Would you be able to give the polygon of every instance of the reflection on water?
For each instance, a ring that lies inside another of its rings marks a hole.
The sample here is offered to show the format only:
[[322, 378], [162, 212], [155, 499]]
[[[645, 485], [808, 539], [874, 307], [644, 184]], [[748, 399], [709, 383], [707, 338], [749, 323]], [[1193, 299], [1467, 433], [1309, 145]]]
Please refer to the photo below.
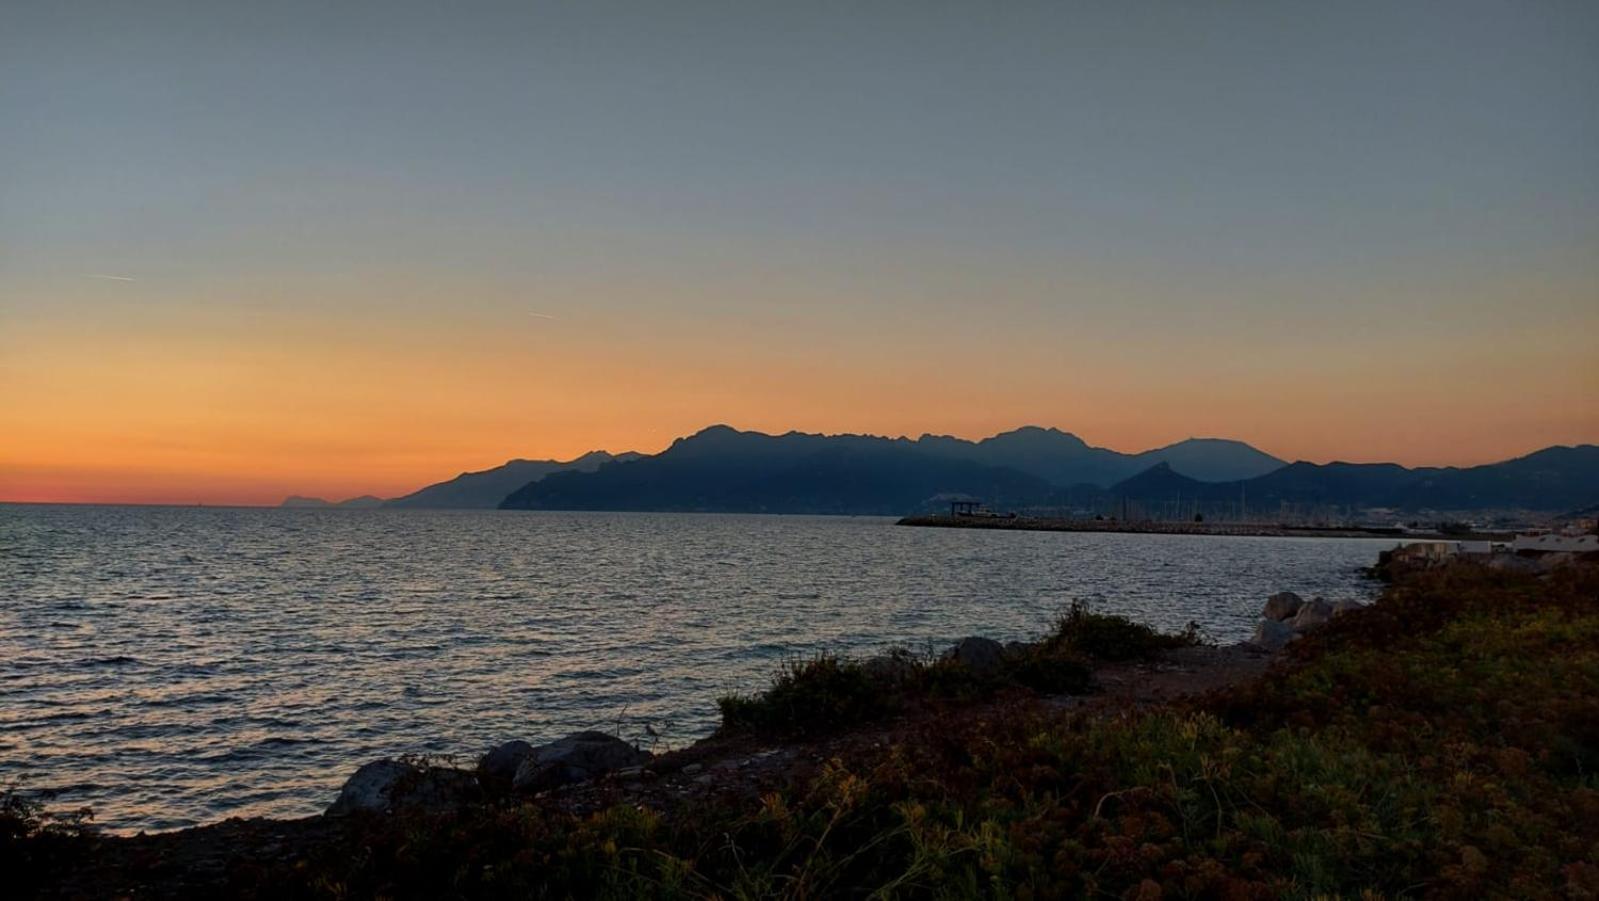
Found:
[[647, 723], [680, 745], [714, 728], [714, 698], [727, 690], [758, 688], [780, 657], [825, 648], [857, 652], [899, 643], [922, 649], [974, 633], [1010, 640], [1036, 633], [1074, 598], [1169, 629], [1195, 619], [1224, 642], [1247, 637], [1264, 596], [1284, 588], [1342, 598], [1371, 592], [1355, 568], [1372, 562], [1385, 541], [1027, 533], [899, 528], [881, 519], [692, 515], [0, 506], [0, 779], [63, 792], [58, 804], [93, 804], [99, 822], [114, 829], [169, 829], [233, 815], [299, 816], [320, 811], [356, 764], [376, 757], [409, 752], [471, 755], [510, 737], [544, 741], [586, 726], [636, 733]]

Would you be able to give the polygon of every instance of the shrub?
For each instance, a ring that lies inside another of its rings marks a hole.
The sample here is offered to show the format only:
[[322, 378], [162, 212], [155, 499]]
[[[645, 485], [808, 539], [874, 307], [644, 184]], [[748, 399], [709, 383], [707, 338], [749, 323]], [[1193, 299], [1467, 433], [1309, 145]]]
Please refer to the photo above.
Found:
[[787, 736], [809, 735], [840, 729], [902, 711], [913, 704], [933, 699], [972, 700], [990, 697], [1002, 690], [1020, 688], [1046, 694], [1079, 694], [1093, 690], [1092, 662], [1151, 658], [1166, 650], [1199, 644], [1197, 626], [1171, 636], [1116, 615], [1090, 613], [1083, 605], [1073, 605], [1046, 640], [1007, 651], [996, 669], [979, 674], [946, 655], [920, 657], [902, 649], [864, 661], [824, 653], [808, 659], [791, 660], [782, 665], [766, 691], [751, 695], [727, 695], [719, 700], [723, 730]]
[[[1536, 579], [1460, 570], [1398, 584], [1375, 607], [1339, 618], [1303, 643], [1272, 677], [1193, 702], [1115, 714], [1069, 714], [1032, 704], [946, 710], [917, 724], [891, 748], [854, 748], [816, 775], [749, 806], [723, 800], [677, 811], [651, 831], [599, 817], [561, 825], [548, 813], [527, 814], [540, 828], [508, 841], [526, 851], [491, 870], [508, 884], [553, 896], [576, 889], [616, 897], [816, 897], [820, 896], [1069, 897], [1592, 897], [1599, 888], [1599, 660], [1599, 577]], [[899, 690], [970, 690], [943, 661], [917, 661], [892, 681], [834, 657], [787, 666], [768, 696], [745, 701], [798, 712], [808, 702], [832, 716], [869, 716]], [[1195, 642], [1193, 636], [1162, 637], [1075, 609], [1050, 641], [1008, 663], [999, 682], [1019, 682], [1037, 665], [1053, 679], [1085, 659], [1131, 659]], [[469, 861], [445, 872], [388, 882], [405, 894], [493, 895], [499, 892], [475, 881], [501, 832], [471, 825], [454, 842]], [[379, 840], [363, 873], [396, 864], [391, 846]]]
[[1181, 632], [1173, 634], [1164, 633], [1121, 616], [1092, 612], [1081, 602], [1074, 602], [1067, 612], [1058, 619], [1054, 632], [1049, 635], [1045, 643], [1058, 650], [1070, 650], [1096, 660], [1112, 662], [1152, 658], [1165, 651], [1204, 644], [1198, 625], [1192, 622]]
[[[1293, 897], [1594, 898], [1599, 890], [1599, 571], [1558, 573], [1546, 579], [1453, 567], [1395, 584], [1375, 606], [1340, 617], [1299, 643], [1269, 677], [1200, 699], [1150, 708], [1071, 713], [1021, 698], [994, 705], [940, 707], [903, 725], [892, 744], [846, 740], [828, 747], [833, 758], [754, 801], [729, 791], [683, 801], [657, 815], [625, 805], [587, 816], [535, 804], [478, 808], [456, 816], [370, 818], [340, 845], [229, 886], [238, 897], [754, 897], [1267, 898]], [[963, 692], [1019, 680], [1022, 661], [981, 683], [949, 664], [907, 657], [883, 670], [826, 656], [786, 665], [767, 694], [735, 703], [734, 717], [822, 728], [827, 716], [869, 717], [929, 690]], [[1078, 617], [1067, 635], [1015, 660], [1083, 666], [1083, 653], [1139, 654], [1142, 638]]]
[[48, 812], [40, 799], [25, 794], [14, 785], [0, 787], [0, 873], [6, 874], [6, 889], [25, 898], [42, 886], [42, 874], [76, 859], [94, 833], [91, 810], [84, 808], [64, 813]]
[[1093, 671], [1090, 663], [1072, 649], [1045, 643], [1007, 657], [1004, 666], [1005, 679], [1042, 694], [1084, 694], [1093, 690]]
[[[787, 661], [772, 679], [771, 687], [758, 695], [728, 695], [719, 700], [723, 730], [747, 730], [764, 733], [803, 734], [855, 724], [880, 716], [898, 707], [898, 687], [892, 679], [871, 676], [861, 662], [824, 653], [811, 658]], [[919, 666], [913, 661], [906, 660], [907, 667]]]

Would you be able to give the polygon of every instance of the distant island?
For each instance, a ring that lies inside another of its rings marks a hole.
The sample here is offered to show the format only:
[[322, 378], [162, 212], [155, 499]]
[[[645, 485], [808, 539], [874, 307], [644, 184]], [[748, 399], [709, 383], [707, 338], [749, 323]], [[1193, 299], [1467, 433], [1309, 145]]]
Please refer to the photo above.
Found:
[[464, 472], [446, 481], [430, 485], [409, 494], [386, 500], [369, 494], [335, 503], [322, 498], [293, 495], [286, 498], [279, 506], [287, 508], [326, 508], [333, 507], [367, 509], [383, 508], [402, 509], [496, 509], [510, 493], [551, 473], [570, 470], [592, 472], [605, 463], [630, 461], [643, 456], [636, 453], [611, 454], [604, 451], [593, 451], [569, 461], [513, 459], [500, 466], [484, 470]]
[[495, 509], [510, 494], [553, 473], [567, 471], [592, 472], [609, 463], [630, 461], [643, 456], [636, 453], [611, 454], [604, 451], [592, 451], [570, 461], [513, 459], [500, 466], [476, 472], [465, 472], [447, 481], [425, 487], [410, 494], [387, 501], [384, 506], [394, 508], [421, 509]]
[[868, 435], [770, 434], [715, 425], [678, 440], [659, 454], [591, 452], [567, 461], [514, 459], [496, 468], [467, 472], [388, 501], [365, 495], [334, 504], [320, 498], [290, 497], [281, 506], [311, 508], [574, 510], [771, 513], [902, 516], [943, 511], [954, 500], [978, 500], [997, 510], [1031, 511], [1037, 515], [1157, 520], [1390, 521], [1404, 516], [1509, 511], [1555, 517], [1599, 505], [1599, 446], [1554, 446], [1510, 460], [1475, 467], [1406, 467], [1390, 463], [1290, 463], [1243, 442], [1221, 438], [1193, 438], [1134, 454], [1098, 447], [1059, 429], [1027, 426], [975, 441], [942, 435], [892, 438]]
[[323, 498], [292, 495], [284, 500], [279, 506], [287, 508], [328, 508], [373, 509], [383, 506], [385, 502], [382, 498], [370, 495], [365, 495], [351, 498], [337, 502], [331, 502]]

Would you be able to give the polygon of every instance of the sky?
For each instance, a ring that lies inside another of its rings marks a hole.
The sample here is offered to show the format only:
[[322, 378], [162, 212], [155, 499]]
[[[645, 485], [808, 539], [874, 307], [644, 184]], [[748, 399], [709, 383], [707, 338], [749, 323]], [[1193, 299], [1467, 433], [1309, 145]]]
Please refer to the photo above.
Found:
[[1593, 2], [1095, 3], [190, 3], [9, 0], [0, 32], [0, 501], [275, 503], [287, 494], [388, 496], [511, 458], [569, 458], [591, 449], [654, 451], [713, 422], [751, 429], [979, 437], [1025, 424], [1054, 426], [1126, 452], [1200, 435], [1239, 438], [1284, 458], [1464, 466], [1599, 438], [1599, 10]]

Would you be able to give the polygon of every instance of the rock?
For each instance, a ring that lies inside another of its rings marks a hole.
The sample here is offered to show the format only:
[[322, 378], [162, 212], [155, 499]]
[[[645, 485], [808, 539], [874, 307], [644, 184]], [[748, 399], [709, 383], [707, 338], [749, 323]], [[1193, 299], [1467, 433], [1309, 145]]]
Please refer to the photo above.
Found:
[[502, 744], [492, 749], [479, 760], [477, 767], [478, 779], [485, 790], [492, 794], [502, 795], [510, 791], [517, 771], [525, 759], [534, 753], [534, 747], [526, 741], [514, 740]]
[[358, 810], [371, 811], [381, 811], [389, 808], [394, 787], [400, 780], [416, 772], [415, 767], [390, 759], [385, 759], [368, 763], [362, 766], [344, 783], [336, 799], [325, 813], [330, 816], [341, 816]]
[[969, 669], [978, 673], [990, 672], [1000, 666], [1005, 649], [995, 640], [976, 636], [963, 639], [951, 649], [950, 656]]
[[422, 767], [402, 760], [384, 759], [363, 765], [345, 783], [336, 799], [326, 812], [328, 816], [343, 816], [360, 811], [385, 812], [400, 809], [439, 811], [454, 809], [479, 799], [482, 793], [473, 774], [462, 770], [437, 767]]
[[1536, 562], [1540, 571], [1547, 572], [1576, 563], [1579, 559], [1579, 555], [1571, 552], [1555, 552], [1542, 555]]
[[907, 680], [915, 673], [916, 663], [907, 651], [891, 651], [868, 658], [862, 664], [863, 671], [870, 677], [876, 680], [897, 683]]
[[1007, 657], [1018, 658], [1024, 657], [1038, 648], [1040, 643], [1036, 642], [1031, 642], [1011, 641], [1004, 644], [1004, 652]]
[[1269, 651], [1277, 651], [1287, 645], [1295, 636], [1293, 629], [1286, 624], [1272, 619], [1263, 619], [1258, 625], [1250, 644]]
[[1357, 600], [1347, 599], [1342, 599], [1332, 604], [1332, 615], [1336, 616], [1357, 610], [1363, 609], [1365, 605]]
[[1316, 598], [1302, 606], [1288, 623], [1294, 632], [1302, 634], [1315, 629], [1329, 621], [1333, 614], [1333, 607], [1321, 598]]
[[1502, 571], [1536, 573], [1540, 571], [1541, 567], [1540, 562], [1535, 559], [1506, 553], [1492, 555], [1485, 564], [1489, 569]]
[[1293, 617], [1303, 606], [1304, 602], [1298, 595], [1292, 592], [1280, 592], [1269, 597], [1263, 609], [1262, 614], [1266, 619], [1279, 622], [1285, 621]]
[[704, 768], [702, 764], [698, 763], [691, 763], [683, 767], [681, 772], [686, 775], [693, 775], [701, 772]]
[[611, 771], [645, 764], [652, 758], [651, 754], [609, 734], [591, 731], [573, 734], [552, 743], [534, 748], [531, 754], [522, 760], [513, 778], [512, 787], [516, 792], [539, 792], [567, 784], [589, 780]]

